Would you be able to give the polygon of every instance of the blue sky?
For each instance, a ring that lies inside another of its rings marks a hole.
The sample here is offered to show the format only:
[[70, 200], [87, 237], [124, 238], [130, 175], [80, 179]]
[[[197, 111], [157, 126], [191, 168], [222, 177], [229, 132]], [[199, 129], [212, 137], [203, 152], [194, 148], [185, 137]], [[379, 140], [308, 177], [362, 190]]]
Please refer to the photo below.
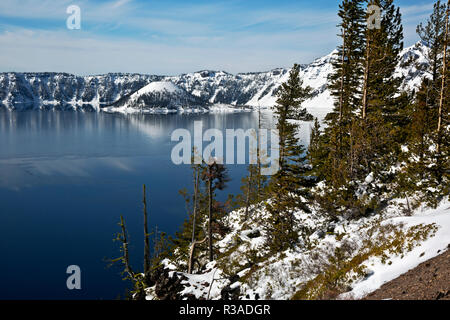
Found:
[[[295, 63], [307, 63], [332, 51], [338, 43], [336, 23], [339, 0], [278, 0], [274, 1], [254, 0], [207, 1], [169, 0], [82, 0], [78, 1], [54, 0], [0, 0], [0, 71], [63, 71], [82, 75], [112, 72], [130, 72], [171, 75], [204, 69], [223, 70], [234, 73], [240, 72], [263, 71], [278, 67], [288, 67]], [[433, 1], [411, 0], [396, 0], [402, 11], [405, 31], [405, 45], [411, 45], [418, 40], [415, 31], [416, 24], [427, 19], [432, 9]], [[69, 16], [66, 12], [68, 5], [78, 5], [81, 10], [81, 30], [70, 30], [66, 28], [66, 21]]]

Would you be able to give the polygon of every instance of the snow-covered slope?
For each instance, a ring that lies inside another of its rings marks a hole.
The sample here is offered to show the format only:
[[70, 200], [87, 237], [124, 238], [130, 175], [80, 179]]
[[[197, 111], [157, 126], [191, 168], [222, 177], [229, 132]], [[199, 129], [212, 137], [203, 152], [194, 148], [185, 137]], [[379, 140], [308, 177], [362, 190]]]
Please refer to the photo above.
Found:
[[[450, 239], [450, 203], [447, 196], [436, 208], [428, 208], [423, 206], [407, 214], [407, 204], [405, 199], [392, 199], [382, 214], [376, 214], [356, 220], [348, 220], [341, 217], [332, 221], [318, 211], [316, 207], [311, 207], [312, 213], [295, 212], [299, 229], [308, 230], [306, 238], [299, 239], [299, 244], [294, 248], [263, 258], [266, 251], [266, 234], [263, 221], [267, 213], [263, 207], [254, 206], [250, 208], [252, 222], [245, 222], [245, 209], [240, 209], [229, 213], [223, 221], [230, 230], [215, 245], [219, 258], [206, 264], [193, 275], [178, 271], [186, 268], [184, 261], [165, 259], [164, 264], [173, 282], [177, 278], [181, 279], [181, 286], [174, 289], [180, 299], [195, 299], [308, 299], [327, 298], [325, 290], [330, 283], [347, 292], [333, 297], [339, 299], [359, 299], [409, 270], [449, 249]], [[147, 299], [159, 299], [158, 291], [153, 287], [147, 289]]]
[[[215, 104], [234, 106], [271, 107], [275, 104], [277, 88], [288, 78], [289, 69], [278, 68], [267, 72], [243, 73], [234, 75], [223, 71], [211, 71], [207, 70], [176, 76], [163, 76], [132, 74], [111, 74], [82, 77], [64, 73], [0, 73], [0, 109], [5, 108], [9, 110], [50, 109], [99, 110], [106, 107], [108, 111], [132, 111], [147, 110], [167, 105], [169, 110], [180, 107], [193, 109], [199, 107], [208, 108]], [[332, 109], [333, 101], [327, 88], [328, 76], [332, 71], [331, 62], [336, 51], [318, 59], [309, 64], [301, 66], [301, 76], [305, 84], [313, 88], [313, 97], [304, 103], [308, 110], [317, 108]], [[398, 76], [405, 76], [404, 89], [418, 88], [421, 80], [426, 73], [423, 68], [427, 63], [425, 46], [418, 44], [401, 51], [401, 62], [397, 69]], [[158, 90], [154, 87], [145, 87], [152, 82], [170, 82], [176, 85], [177, 90]], [[418, 67], [412, 62], [418, 62], [422, 67]], [[168, 101], [175, 98], [173, 102]]]
[[188, 92], [203, 99], [208, 102], [213, 104], [218, 103], [234, 105], [247, 105], [258, 106], [257, 100], [255, 103], [249, 103], [262, 93], [271, 93], [276, 84], [281, 84], [280, 79], [284, 79], [288, 72], [286, 69], [277, 69], [266, 72], [240, 74], [234, 75], [221, 71], [217, 72], [213, 71], [202, 71], [190, 74], [184, 74], [180, 76], [167, 78], [173, 82], [182, 87]]
[[121, 99], [104, 110], [111, 112], [130, 112], [137, 111], [142, 112], [159, 110], [176, 111], [180, 109], [193, 108], [191, 107], [200, 108], [204, 104], [201, 99], [190, 94], [172, 82], [166, 81], [156, 81], [150, 83], [132, 94]]
[[[322, 106], [326, 106], [331, 109], [333, 103], [328, 90], [327, 91], [328, 78], [332, 71], [332, 67], [331, 63], [336, 51], [334, 51], [326, 56], [315, 60], [310, 64], [301, 66], [301, 70], [300, 75], [305, 86], [310, 86], [313, 90], [313, 98], [306, 102], [306, 106], [313, 107], [316, 105]], [[274, 105], [276, 100], [276, 91], [280, 85], [288, 79], [289, 73], [290, 70], [283, 70], [277, 78], [273, 77], [269, 83], [268, 83], [249, 101], [245, 104], [256, 106], [255, 105], [270, 107]]]
[[[431, 78], [431, 74], [427, 71], [429, 63], [427, 58], [428, 54], [428, 47], [424, 46], [420, 42], [415, 45], [411, 47], [406, 48], [399, 54], [402, 58], [396, 71], [396, 75], [400, 77], [404, 77], [403, 88], [405, 90], [411, 90], [420, 88], [421, 81], [423, 77], [427, 77]], [[412, 64], [409, 62], [413, 62]]]
[[342, 298], [350, 297], [353, 298], [361, 298], [381, 287], [384, 284], [394, 279], [416, 267], [421, 263], [432, 258], [449, 249], [450, 241], [450, 209], [448, 201], [444, 201], [435, 209], [425, 208], [419, 209], [415, 216], [401, 216], [390, 219], [384, 222], [385, 224], [389, 223], [402, 224], [406, 227], [412, 227], [422, 225], [436, 224], [438, 228], [434, 236], [427, 239], [421, 243], [421, 245], [413, 249], [402, 256], [392, 256], [389, 264], [384, 263], [379, 259], [371, 258], [366, 263], [367, 267], [371, 269], [371, 276], [360, 280], [353, 285], [351, 291], [342, 295]]

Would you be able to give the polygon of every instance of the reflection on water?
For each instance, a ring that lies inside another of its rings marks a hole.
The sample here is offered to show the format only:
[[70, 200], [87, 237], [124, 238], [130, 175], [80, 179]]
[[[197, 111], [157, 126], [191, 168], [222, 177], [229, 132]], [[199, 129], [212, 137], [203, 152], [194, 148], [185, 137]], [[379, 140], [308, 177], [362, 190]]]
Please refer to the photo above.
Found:
[[[2, 262], [0, 266], [0, 298], [16, 299], [25, 298], [84, 298], [88, 299], [113, 298], [123, 293], [127, 284], [122, 281], [117, 268], [105, 269], [106, 264], [102, 259], [116, 257], [119, 251], [112, 241], [113, 234], [118, 231], [117, 224], [120, 215], [124, 215], [130, 231], [132, 263], [139, 269], [142, 259], [141, 185], [146, 182], [149, 191], [150, 223], [170, 233], [176, 232], [186, 215], [183, 200], [178, 194], [178, 190], [190, 186], [192, 178], [189, 166], [174, 166], [170, 159], [171, 149], [177, 143], [169, 141], [172, 131], [178, 128], [193, 130], [194, 121], [202, 120], [204, 130], [211, 128], [225, 129], [237, 128], [248, 129], [257, 127], [258, 113], [211, 114], [191, 115], [176, 114], [166, 115], [118, 115], [101, 113], [65, 112], [26, 112], [10, 113], [0, 113], [0, 219], [0, 249], [2, 253]], [[68, 291], [65, 286], [67, 265], [78, 264], [82, 271], [82, 291]], [[245, 165], [229, 166], [231, 179], [227, 192], [238, 194], [240, 185], [240, 180], [247, 170]], [[275, 128], [272, 113], [262, 113], [262, 128]], [[309, 141], [309, 124], [303, 126], [300, 134], [304, 142]]]

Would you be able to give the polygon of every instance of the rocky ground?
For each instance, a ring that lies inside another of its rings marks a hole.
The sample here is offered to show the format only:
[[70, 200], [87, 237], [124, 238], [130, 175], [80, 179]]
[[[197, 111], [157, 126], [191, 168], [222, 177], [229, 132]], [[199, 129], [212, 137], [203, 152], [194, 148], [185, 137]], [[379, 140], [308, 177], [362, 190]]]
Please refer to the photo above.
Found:
[[385, 299], [402, 300], [450, 300], [450, 250], [448, 250], [438, 256], [422, 263], [415, 268], [395, 279], [385, 284], [377, 290], [369, 294], [365, 299], [370, 300], [381, 300]]

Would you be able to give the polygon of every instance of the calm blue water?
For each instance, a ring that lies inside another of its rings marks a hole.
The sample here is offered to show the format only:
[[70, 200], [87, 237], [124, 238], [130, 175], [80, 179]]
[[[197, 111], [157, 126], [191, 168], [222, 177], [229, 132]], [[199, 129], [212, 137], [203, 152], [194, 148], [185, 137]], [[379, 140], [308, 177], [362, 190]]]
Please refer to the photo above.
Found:
[[[106, 268], [105, 258], [116, 258], [119, 254], [118, 244], [112, 241], [113, 235], [119, 230], [118, 223], [120, 215], [124, 215], [130, 235], [131, 245], [131, 259], [135, 269], [141, 269], [143, 248], [142, 223], [142, 184], [147, 184], [150, 227], [157, 225], [159, 229], [173, 235], [186, 217], [183, 198], [177, 193], [180, 189], [191, 186], [191, 172], [188, 165], [173, 165], [170, 158], [171, 149], [177, 143], [169, 141], [172, 131], [177, 128], [193, 129], [193, 120], [202, 120], [204, 128], [257, 128], [257, 113], [190, 115], [134, 115], [128, 116], [108, 114], [60, 112], [33, 112], [11, 113], [0, 113], [0, 299], [113, 299], [124, 293], [128, 283], [121, 280], [119, 267]], [[81, 266], [82, 278], [82, 290], [67, 290], [66, 285], [66, 267], [73, 264]], [[246, 165], [236, 165], [229, 168], [231, 181], [227, 190], [220, 196], [225, 198], [227, 193], [239, 194], [240, 180], [246, 173]], [[263, 122], [266, 127], [272, 126], [271, 114], [263, 114]]]

